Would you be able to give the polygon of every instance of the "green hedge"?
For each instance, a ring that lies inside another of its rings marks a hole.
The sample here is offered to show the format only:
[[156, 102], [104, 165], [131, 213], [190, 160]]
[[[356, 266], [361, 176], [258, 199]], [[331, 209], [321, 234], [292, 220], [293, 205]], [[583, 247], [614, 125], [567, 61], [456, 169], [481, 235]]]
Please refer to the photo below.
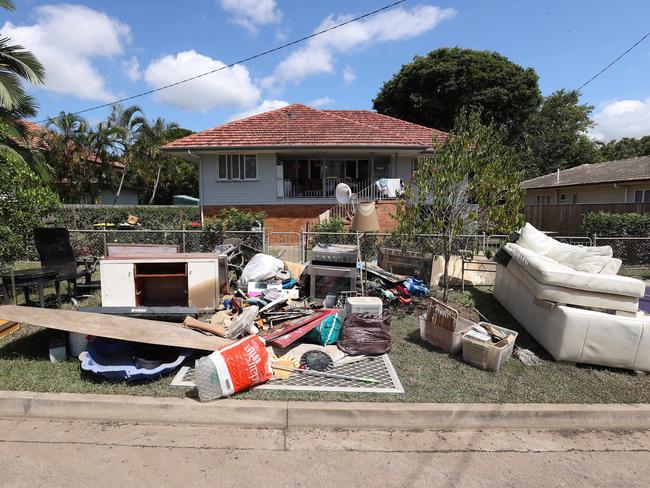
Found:
[[200, 210], [198, 206], [142, 206], [124, 207], [94, 206], [74, 207], [68, 206], [58, 209], [52, 214], [53, 224], [70, 229], [78, 229], [82, 230], [93, 229], [93, 224], [107, 222], [118, 224], [126, 221], [129, 215], [136, 215], [143, 229], [171, 230], [190, 229], [192, 222], [200, 222]]
[[590, 235], [595, 234], [599, 236], [623, 236], [646, 237], [650, 237], [650, 214], [628, 213], [607, 213], [603, 212], [595, 213], [591, 212], [583, 215], [582, 225], [583, 231]]

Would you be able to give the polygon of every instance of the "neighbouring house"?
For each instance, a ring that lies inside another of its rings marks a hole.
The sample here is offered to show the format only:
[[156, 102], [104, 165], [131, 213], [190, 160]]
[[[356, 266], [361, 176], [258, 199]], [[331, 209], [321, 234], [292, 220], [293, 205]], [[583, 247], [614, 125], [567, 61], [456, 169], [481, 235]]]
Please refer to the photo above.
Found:
[[524, 181], [521, 186], [526, 190], [524, 212], [529, 222], [534, 226], [543, 230], [565, 233], [580, 233], [583, 213], [600, 211], [618, 213], [637, 212], [642, 213], [650, 211], [650, 156], [644, 156], [593, 164], [587, 164], [541, 176]]
[[[199, 197], [203, 216], [211, 216], [228, 207], [254, 211], [263, 210], [268, 216], [265, 224], [276, 231], [299, 231], [306, 224], [336, 205], [335, 188], [341, 182], [347, 183], [353, 191], [373, 197], [377, 182], [401, 180], [407, 183], [418, 159], [432, 150], [435, 141], [442, 142], [448, 137], [446, 133], [366, 110], [321, 110], [298, 104], [293, 105], [231, 122], [178, 139], [162, 147], [164, 151], [199, 165]], [[380, 203], [380, 221], [386, 230], [395, 226], [390, 215], [394, 209], [394, 200]]]
[[[112, 188], [106, 187], [101, 189], [98, 201], [94, 202], [89, 202], [84, 200], [64, 203], [77, 204], [130, 205], [138, 205], [138, 192], [136, 188], [124, 185], [117, 200], [115, 200], [115, 194]], [[33, 148], [37, 148], [47, 152], [47, 145], [43, 139], [43, 133], [49, 130], [34, 122], [20, 121], [27, 129], [29, 136], [29, 145]], [[124, 168], [122, 164], [118, 162], [112, 162], [111, 164], [116, 175], [119, 179]], [[101, 165], [102, 163], [98, 156], [94, 155], [88, 159], [88, 164], [94, 164]], [[67, 181], [60, 181], [56, 183], [65, 185]]]

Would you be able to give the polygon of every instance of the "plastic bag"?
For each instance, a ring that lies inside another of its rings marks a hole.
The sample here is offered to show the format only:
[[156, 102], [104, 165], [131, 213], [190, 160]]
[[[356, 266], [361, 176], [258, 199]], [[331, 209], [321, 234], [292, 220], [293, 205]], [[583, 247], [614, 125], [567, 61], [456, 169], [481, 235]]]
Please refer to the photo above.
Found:
[[249, 336], [241, 340], [209, 355], [197, 360], [195, 364], [196, 383], [200, 400], [206, 401], [229, 396], [269, 380], [272, 376], [269, 354], [266, 349], [264, 340], [257, 336]]
[[371, 316], [367, 314], [352, 314], [347, 317], [342, 328], [341, 337], [338, 343], [338, 348], [349, 355], [382, 354], [391, 351], [392, 339], [390, 331], [390, 316], [387, 310], [380, 316]]
[[306, 334], [306, 338], [324, 346], [327, 345], [335, 344], [339, 338], [342, 322], [340, 315], [336, 314], [328, 316], [317, 326]]
[[269, 255], [261, 253], [254, 255], [244, 268], [241, 276], [239, 280], [239, 285], [246, 288], [249, 281], [255, 282], [262, 281], [275, 277], [278, 271], [284, 269], [284, 262], [281, 260]]

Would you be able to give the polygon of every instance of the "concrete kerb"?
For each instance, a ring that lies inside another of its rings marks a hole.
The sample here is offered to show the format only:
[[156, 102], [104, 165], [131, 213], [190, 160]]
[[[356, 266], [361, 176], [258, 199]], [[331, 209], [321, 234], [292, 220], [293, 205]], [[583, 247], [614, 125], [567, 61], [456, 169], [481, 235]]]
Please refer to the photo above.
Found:
[[102, 395], [0, 391], [0, 418], [36, 418], [56, 420], [75, 420], [105, 422], [150, 423], [204, 425], [223, 425], [256, 428], [274, 428], [366, 430], [432, 430], [505, 428], [510, 429], [650, 429], [650, 404], [446, 404], [370, 403], [224, 400], [204, 404], [190, 398], [166, 398]]

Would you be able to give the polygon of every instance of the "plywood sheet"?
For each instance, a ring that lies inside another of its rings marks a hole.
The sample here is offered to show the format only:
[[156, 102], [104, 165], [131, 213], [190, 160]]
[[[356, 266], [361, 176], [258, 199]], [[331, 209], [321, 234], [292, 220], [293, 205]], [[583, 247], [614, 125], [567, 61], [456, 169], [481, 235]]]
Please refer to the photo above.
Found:
[[58, 310], [9, 305], [2, 305], [0, 309], [0, 319], [9, 320], [42, 327], [96, 336], [150, 344], [163, 345], [215, 351], [234, 342], [227, 339], [205, 335], [199, 332], [184, 328], [180, 325], [165, 322], [66, 310]]

